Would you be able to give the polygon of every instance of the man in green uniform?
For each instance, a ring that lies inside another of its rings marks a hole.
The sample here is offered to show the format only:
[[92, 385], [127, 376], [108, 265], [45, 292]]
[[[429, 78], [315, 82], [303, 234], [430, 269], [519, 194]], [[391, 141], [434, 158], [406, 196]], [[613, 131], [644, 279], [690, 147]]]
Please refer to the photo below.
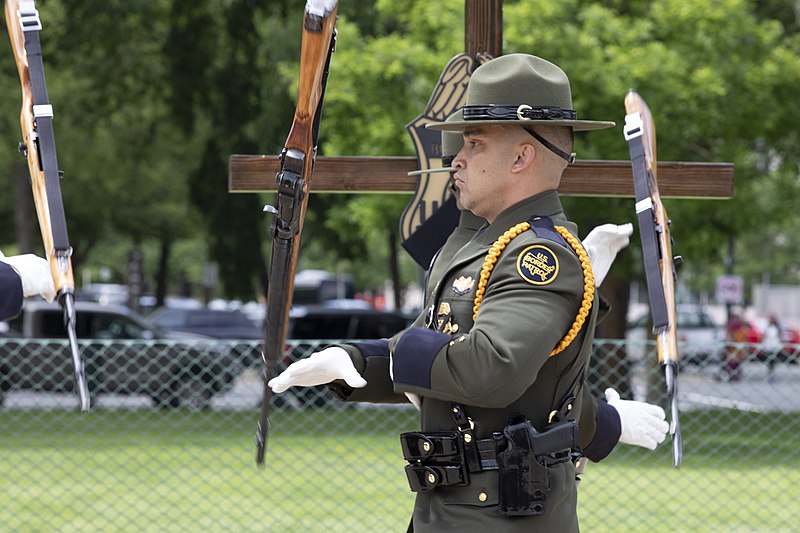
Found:
[[[582, 392], [584, 404], [579, 422], [581, 441], [581, 454], [585, 459], [597, 462], [605, 458], [619, 442], [655, 449], [664, 439], [669, 428], [662, 408], [641, 402], [621, 400], [616, 389], [605, 390], [605, 401], [591, 396], [589, 387], [583, 387]], [[620, 225], [604, 224], [593, 229], [583, 240], [583, 244], [590, 257], [595, 281], [595, 288], [599, 288], [616, 256], [628, 243], [632, 228], [631, 224]], [[427, 295], [432, 295], [435, 282], [429, 284], [429, 280], [439, 280], [454, 254], [471, 239], [487, 221], [462, 208], [459, 190], [451, 186], [460, 214], [459, 223], [442, 248], [434, 256], [426, 277]], [[445, 167], [427, 170], [432, 173], [446, 172], [452, 174], [455, 170], [450, 166], [455, 156], [463, 148], [463, 138], [461, 132], [443, 131], [441, 143], [442, 159]], [[460, 110], [448, 117], [447, 122], [464, 120]], [[604, 314], [601, 306], [599, 321]], [[418, 404], [418, 400], [414, 396], [413, 403]]]
[[387, 342], [363, 343], [345, 348], [352, 371], [343, 368], [339, 347], [317, 353], [308, 360], [315, 370], [305, 376], [298, 362], [269, 384], [277, 393], [291, 385], [312, 385], [337, 380], [351, 401], [396, 401], [403, 393], [420, 396], [421, 431], [401, 436], [410, 486], [417, 494], [413, 518], [413, 531], [486, 531], [493, 527], [505, 531], [578, 531], [575, 470], [570, 451], [581, 446], [571, 421], [580, 417], [590, 435], [595, 432], [594, 421], [581, 415], [585, 407], [580, 388], [590, 352], [597, 311], [591, 262], [576, 236], [577, 228], [566, 220], [557, 193], [560, 177], [570, 158], [572, 131], [612, 127], [613, 123], [578, 120], [572, 108], [569, 81], [557, 66], [534, 56], [514, 54], [495, 59], [477, 69], [470, 80], [462, 121], [442, 123], [436, 127], [463, 131], [465, 145], [453, 161], [455, 186], [464, 207], [488, 222], [442, 266], [433, 286], [430, 313], [400, 335]]

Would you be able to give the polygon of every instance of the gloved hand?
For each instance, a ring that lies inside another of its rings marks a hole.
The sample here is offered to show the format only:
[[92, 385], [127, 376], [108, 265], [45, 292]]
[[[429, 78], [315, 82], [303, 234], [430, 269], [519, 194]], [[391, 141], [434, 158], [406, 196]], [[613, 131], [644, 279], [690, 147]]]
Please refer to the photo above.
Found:
[[665, 412], [661, 407], [643, 402], [622, 400], [616, 390], [608, 387], [605, 391], [606, 402], [616, 409], [620, 417], [621, 425], [621, 434], [618, 442], [640, 446], [653, 450], [665, 440], [666, 434], [669, 430], [669, 425], [665, 419]]
[[335, 380], [342, 379], [350, 386], [354, 388], [363, 388], [367, 383], [358, 372], [352, 362], [348, 353], [342, 347], [330, 347], [313, 354], [309, 357], [298, 361], [292, 364], [283, 372], [268, 382], [268, 386], [276, 393], [280, 393], [293, 386], [305, 387], [330, 383]]
[[618, 252], [629, 244], [629, 238], [633, 231], [633, 225], [628, 223], [622, 225], [606, 224], [596, 227], [583, 239], [583, 244], [589, 256], [595, 280], [595, 286], [599, 287], [607, 274]]
[[19, 255], [6, 257], [0, 251], [0, 260], [12, 266], [20, 277], [22, 282], [23, 296], [27, 297], [36, 295], [40, 295], [49, 302], [55, 301], [56, 293], [49, 263], [47, 260], [32, 254]]

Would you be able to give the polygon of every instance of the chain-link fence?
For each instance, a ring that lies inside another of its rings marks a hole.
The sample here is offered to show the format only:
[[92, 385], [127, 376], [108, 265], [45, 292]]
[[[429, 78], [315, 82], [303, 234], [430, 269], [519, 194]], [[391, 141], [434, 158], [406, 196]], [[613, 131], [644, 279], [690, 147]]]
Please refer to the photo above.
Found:
[[[255, 467], [253, 438], [262, 386], [257, 371], [258, 342], [96, 341], [80, 343], [94, 404], [91, 414], [80, 414], [71, 388], [72, 369], [65, 342], [0, 339], [0, 454], [0, 528], [5, 531], [43, 531], [405, 531], [414, 499], [406, 484], [398, 435], [417, 426], [416, 410], [409, 406], [343, 405], [329, 396], [325, 388], [293, 389], [275, 397], [265, 468]], [[683, 467], [673, 469], [669, 442], [653, 452], [620, 444], [605, 461], [588, 466], [579, 489], [579, 513], [583, 531], [709, 531], [800, 531], [800, 452], [797, 446], [800, 423], [800, 365], [792, 347], [770, 354], [746, 344], [721, 346], [710, 353], [693, 354], [681, 367], [679, 390], [685, 449]], [[611, 384], [626, 397], [664, 403], [663, 385], [652, 342], [628, 347], [623, 341], [597, 340], [590, 381], [598, 393]], [[294, 357], [316, 351], [320, 343], [305, 341], [290, 346]]]

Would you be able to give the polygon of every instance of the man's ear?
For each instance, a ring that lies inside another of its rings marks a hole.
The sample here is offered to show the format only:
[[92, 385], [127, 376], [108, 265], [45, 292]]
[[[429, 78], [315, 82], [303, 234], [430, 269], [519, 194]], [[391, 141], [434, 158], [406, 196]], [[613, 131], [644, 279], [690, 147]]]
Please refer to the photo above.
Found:
[[511, 172], [520, 172], [525, 170], [530, 167], [534, 163], [536, 155], [536, 148], [530, 143], [522, 143], [517, 152], [516, 159], [512, 165]]

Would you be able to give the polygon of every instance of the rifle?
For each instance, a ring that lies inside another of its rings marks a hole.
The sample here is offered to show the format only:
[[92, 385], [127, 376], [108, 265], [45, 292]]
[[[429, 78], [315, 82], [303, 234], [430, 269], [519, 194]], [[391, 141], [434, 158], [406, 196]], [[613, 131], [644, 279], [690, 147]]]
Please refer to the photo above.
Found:
[[657, 176], [655, 125], [649, 108], [640, 95], [631, 89], [624, 100], [626, 111], [624, 137], [628, 141], [633, 172], [637, 214], [654, 332], [656, 336], [658, 359], [664, 370], [670, 411], [670, 432], [672, 440], [673, 465], [677, 468], [682, 464], [682, 447], [677, 392], [678, 364], [677, 330], [675, 304], [675, 282], [677, 277], [675, 267], [683, 261], [680, 256], [672, 256], [671, 222], [660, 199]]
[[292, 126], [280, 157], [280, 171], [276, 174], [277, 192], [276, 206], [266, 206], [264, 210], [274, 215], [270, 230], [273, 239], [268, 282], [264, 345], [262, 355], [264, 362], [264, 388], [256, 440], [257, 447], [256, 462], [260, 467], [264, 463], [269, 427], [268, 419], [272, 394], [268, 381], [277, 375], [277, 364], [283, 350], [293, 289], [294, 275], [316, 151], [321, 110], [331, 55], [335, 49], [336, 35], [335, 25], [338, 0], [310, 0], [306, 3], [303, 23], [298, 101]]
[[81, 411], [87, 412], [91, 404], [76, 335], [75, 288], [71, 259], [72, 249], [69, 242], [60, 186], [60, 173], [57, 162], [53, 124], [53, 108], [49, 102], [45, 81], [39, 32], [43, 28], [34, 0], [5, 0], [5, 18], [22, 85], [22, 105], [20, 119], [23, 139], [19, 144], [19, 151], [27, 157], [37, 215], [46, 255], [50, 265], [58, 300], [64, 312], [64, 322], [68, 335], [74, 370], [75, 383], [80, 400]]

